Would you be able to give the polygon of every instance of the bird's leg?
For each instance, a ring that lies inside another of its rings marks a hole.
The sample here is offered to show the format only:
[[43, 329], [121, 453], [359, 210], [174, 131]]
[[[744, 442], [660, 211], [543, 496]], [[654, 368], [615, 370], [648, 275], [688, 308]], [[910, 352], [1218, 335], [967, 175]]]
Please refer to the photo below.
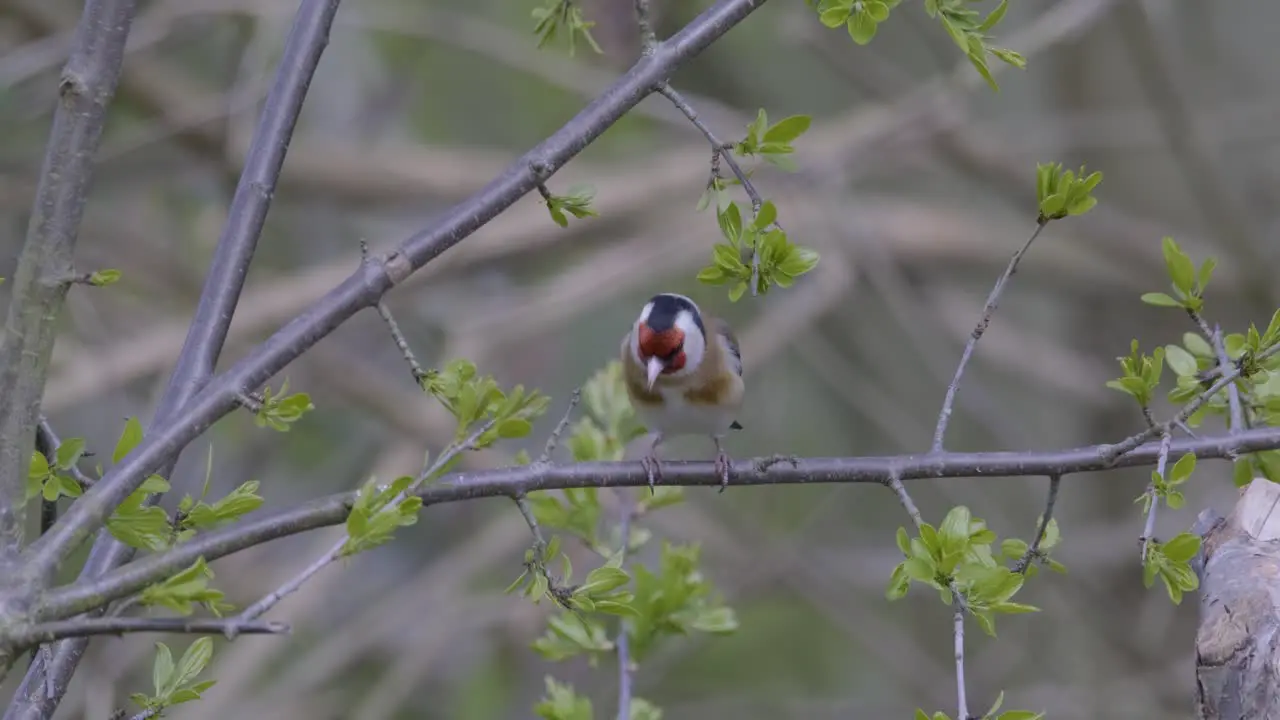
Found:
[[663, 438], [662, 432], [656, 432], [648, 452], [645, 456], [641, 458], [642, 465], [647, 473], [648, 484], [651, 491], [651, 496], [655, 491], [655, 478], [661, 478], [661, 472], [660, 462], [657, 456], [657, 449]]
[[728, 456], [722, 448], [721, 441], [721, 437], [717, 435], [712, 436], [716, 448], [715, 469], [720, 478], [720, 488], [719, 492], [723, 492], [728, 485], [731, 462]]

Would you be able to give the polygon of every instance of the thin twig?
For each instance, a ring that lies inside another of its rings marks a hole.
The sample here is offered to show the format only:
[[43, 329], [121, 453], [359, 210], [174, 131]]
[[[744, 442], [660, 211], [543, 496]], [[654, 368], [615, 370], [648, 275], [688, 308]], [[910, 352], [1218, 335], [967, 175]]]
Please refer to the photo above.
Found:
[[[956, 582], [951, 580], [949, 587], [955, 607], [954, 622], [954, 645], [959, 713], [958, 718], [968, 719], [964, 667], [964, 613], [967, 606]], [[883, 483], [897, 495], [899, 501], [919, 531], [924, 523], [921, 513], [902, 482], [901, 476], [896, 469], [892, 469]]]
[[[723, 142], [700, 118], [695, 109], [673, 88], [668, 83], [664, 82], [655, 89], [670, 101], [705, 137], [713, 148], [712, 168], [713, 180], [718, 174], [718, 159], [723, 159], [740, 183], [750, 199], [752, 206], [753, 218], [758, 214], [763, 202], [762, 197], [734, 157], [731, 150], [732, 144]], [[758, 291], [759, 265], [759, 254], [753, 247], [752, 258], [751, 294], [756, 297]], [[775, 221], [772, 225], [781, 229], [781, 225]]]
[[[423, 380], [427, 377], [427, 373], [417, 359], [406, 337], [395, 320], [385, 302], [379, 301], [375, 306], [377, 312], [388, 327], [394, 342], [409, 366], [415, 383], [421, 386]], [[368, 243], [362, 238], [359, 243], [363, 261], [368, 262]]]
[[237, 633], [250, 634], [285, 634], [291, 631], [287, 624], [278, 622], [264, 622], [242, 623], [230, 619], [210, 618], [157, 618], [114, 617], [110, 618], [88, 618], [40, 623], [15, 633], [14, 642], [20, 646], [38, 642], [45, 643], [67, 638], [100, 635], [121, 635], [127, 633], [151, 632], [193, 634], [226, 634], [235, 625]]
[[[625, 618], [619, 618], [617, 634], [615, 644], [617, 652], [619, 680], [619, 692], [617, 720], [630, 720], [633, 674], [629, 652], [628, 625]], [[630, 489], [620, 489], [618, 493], [620, 500], [620, 535], [622, 563], [625, 568], [630, 545], [631, 527], [635, 514]]]
[[[1246, 427], [1245, 413], [1241, 401], [1238, 385], [1233, 382], [1227, 386], [1229, 414], [1228, 419], [1228, 432], [1236, 432]], [[1220, 327], [1216, 326], [1208, 338], [1213, 344], [1219, 365], [1224, 371], [1232, 365], [1226, 350]]]
[[[1148, 497], [1149, 506], [1141, 537], [1141, 559], [1145, 564], [1147, 557], [1148, 547], [1154, 535], [1154, 529], [1159, 502], [1153, 480], [1148, 486], [1146, 493]], [[1164, 479], [1172, 438], [1167, 424], [1163, 427], [1157, 426], [1149, 409], [1145, 405], [1142, 409], [1144, 418], [1149, 428], [1159, 432], [1161, 438], [1157, 460], [1156, 473]]]
[[980, 319], [966, 344], [952, 380], [948, 387], [935, 429], [931, 452], [936, 453], [943, 451], [944, 439], [961, 379], [978, 341], [983, 336], [997, 307], [998, 302], [1006, 284], [1016, 271], [1020, 260], [1047, 225], [1046, 221], [1037, 223], [1035, 230], [1027, 241], [1012, 257], [1006, 269], [996, 282], [987, 299]]
[[[229, 622], [226, 633], [228, 637], [235, 637], [241, 626], [261, 616], [299, 588], [324, 568], [341, 557], [349, 536], [345, 532], [343, 538], [299, 573], [240, 613]], [[387, 506], [394, 506], [414, 493], [416, 489], [446, 466], [461, 452], [474, 447], [478, 438], [493, 427], [495, 421], [488, 421], [461, 442], [452, 444], [421, 472], [407, 488], [389, 501]]]
[[1045, 508], [1038, 525], [1035, 537], [1024, 554], [1014, 566], [1013, 572], [1025, 575], [1030, 566], [1039, 556], [1039, 549], [1049, 522], [1052, 518], [1058, 495], [1061, 479], [1061, 475], [1053, 474], [1049, 476], [1049, 486]]
[[956, 681], [957, 685], [957, 704], [958, 708], [957, 717], [964, 720], [969, 720], [971, 717], [968, 712], [966, 683], [965, 676], [964, 615], [965, 611], [958, 593], [953, 587], [953, 597], [956, 601], [956, 606], [953, 617], [954, 653]]
[[641, 49], [642, 55], [647, 56], [652, 54], [657, 44], [656, 34], [652, 25], [650, 9], [650, 0], [635, 0], [634, 5], [641, 42]]
[[562, 435], [569, 425], [574, 410], [581, 400], [581, 388], [575, 388], [572, 393], [568, 407], [546, 442], [544, 449], [538, 460], [541, 463], [549, 463]]

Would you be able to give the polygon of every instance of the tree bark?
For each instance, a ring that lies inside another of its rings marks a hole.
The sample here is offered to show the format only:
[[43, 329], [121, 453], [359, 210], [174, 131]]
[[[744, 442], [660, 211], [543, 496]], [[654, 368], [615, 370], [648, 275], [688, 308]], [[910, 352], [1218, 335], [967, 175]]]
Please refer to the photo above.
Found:
[[1201, 617], [1196, 639], [1196, 691], [1197, 717], [1201, 720], [1280, 720], [1280, 511], [1280, 485], [1258, 477], [1243, 492], [1230, 516], [1223, 520], [1207, 510], [1202, 512], [1196, 528], [1203, 536], [1201, 580]]

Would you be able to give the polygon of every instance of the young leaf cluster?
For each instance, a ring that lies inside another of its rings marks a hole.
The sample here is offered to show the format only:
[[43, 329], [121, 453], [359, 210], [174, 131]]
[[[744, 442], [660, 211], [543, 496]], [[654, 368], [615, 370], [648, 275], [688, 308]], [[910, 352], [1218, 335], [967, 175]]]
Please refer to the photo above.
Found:
[[1130, 395], [1144, 408], [1149, 406], [1155, 390], [1159, 385], [1163, 370], [1165, 350], [1163, 347], [1157, 347], [1150, 356], [1140, 352], [1138, 342], [1135, 338], [1131, 343], [1131, 352], [1129, 356], [1122, 356], [1117, 358], [1124, 374], [1119, 378], [1107, 381], [1106, 386]]
[[308, 394], [304, 393], [288, 394], [288, 380], [286, 379], [278, 392], [273, 392], [269, 386], [264, 389], [260, 403], [255, 416], [255, 423], [260, 427], [268, 427], [281, 432], [288, 432], [291, 428], [292, 424], [296, 422], [307, 412], [314, 409]]
[[1187, 254], [1181, 250], [1172, 237], [1167, 236], [1162, 239], [1162, 248], [1167, 270], [1171, 279], [1174, 296], [1161, 292], [1153, 292], [1142, 295], [1141, 300], [1145, 303], [1162, 307], [1176, 307], [1197, 313], [1203, 309], [1203, 295], [1216, 265], [1216, 260], [1211, 257], [1206, 259], [1198, 269]]
[[[1044, 531], [1034, 552], [1028, 557], [1031, 550], [1029, 542], [1016, 538], [1007, 538], [1001, 542], [1001, 556], [1015, 562], [1015, 567], [1026, 559], [1025, 575], [1033, 578], [1038, 572], [1037, 564], [1044, 564], [1057, 573], [1064, 574], [1068, 571], [1063, 564], [1050, 557], [1051, 550], [1059, 544], [1061, 537], [1056, 519], [1050, 518], [1045, 525]], [[1038, 529], [1043, 518], [1037, 518], [1036, 525]]]
[[[492, 376], [478, 374], [474, 363], [464, 358], [448, 363], [443, 370], [428, 370], [421, 380], [422, 389], [437, 399], [457, 419], [455, 442], [464, 442], [477, 428], [489, 425], [488, 429], [467, 443], [469, 451], [488, 447], [500, 438], [518, 438], [527, 436], [532, 431], [532, 421], [544, 413], [549, 405], [549, 398], [536, 390], [526, 391], [520, 384], [508, 391], [502, 390]], [[450, 467], [448, 463], [436, 470], [440, 474]]]
[[422, 504], [421, 498], [416, 496], [400, 497], [414, 482], [414, 478], [406, 475], [397, 478], [388, 485], [380, 485], [372, 477], [361, 486], [345, 524], [347, 536], [340, 552], [340, 556], [349, 556], [384, 544], [390, 540], [397, 528], [416, 524]]
[[[595, 716], [593, 706], [589, 698], [578, 695], [571, 684], [557, 682], [553, 677], [545, 676], [546, 692], [543, 698], [534, 707], [535, 714], [544, 720], [594, 720]], [[628, 708], [628, 720], [661, 720], [663, 713], [659, 708], [640, 698], [633, 697]]]
[[[1025, 59], [1015, 51], [990, 45], [991, 37], [987, 34], [997, 26], [1007, 12], [1008, 0], [1002, 0], [985, 18], [969, 6], [980, 0], [924, 0], [926, 13], [941, 23], [949, 35], [993, 90], [1000, 90], [987, 64], [987, 56], [991, 55], [1008, 64], [1021, 69], [1025, 67]], [[853, 41], [859, 45], [866, 45], [874, 38], [881, 24], [888, 20], [891, 10], [899, 6], [900, 0], [806, 0], [806, 4], [815, 9], [822, 24], [830, 28], [845, 27]]]
[[214, 615], [220, 617], [235, 606], [223, 601], [224, 593], [209, 586], [209, 582], [215, 575], [201, 556], [192, 565], [167, 579], [144, 588], [138, 597], [139, 604], [151, 607], [166, 607], [183, 616], [191, 615], [195, 605], [203, 605]]
[[[726, 210], [717, 214], [721, 234], [729, 243], [717, 243], [713, 248], [713, 264], [704, 268], [697, 275], [697, 280], [710, 285], [734, 284], [729, 293], [729, 300], [736, 302], [747, 290], [755, 271], [757, 281], [756, 289], [761, 294], [766, 294], [772, 285], [790, 287], [796, 278], [811, 271], [818, 264], [819, 256], [816, 251], [792, 243], [783, 230], [775, 225], [776, 209], [771, 202], [765, 201], [751, 223], [745, 223], [736, 202], [731, 202]], [[760, 254], [753, 271], [751, 256]]]
[[888, 19], [891, 10], [899, 4], [901, 0], [821, 0], [816, 7], [821, 23], [829, 28], [846, 27], [851, 38], [857, 45], [866, 45], [873, 39], [878, 29], [878, 25]]
[[1196, 462], [1196, 456], [1192, 453], [1186, 453], [1163, 475], [1156, 470], [1152, 471], [1151, 489], [1135, 499], [1135, 503], [1143, 503], [1143, 513], [1149, 512], [1151, 504], [1154, 500], [1163, 500], [1168, 507], [1175, 510], [1180, 509], [1185, 504], [1185, 498], [1182, 492], [1176, 488], [1188, 480], [1195, 468]]
[[646, 428], [638, 421], [625, 390], [622, 363], [618, 360], [612, 360], [590, 378], [584, 385], [582, 391], [583, 407], [588, 413], [573, 425], [567, 444], [575, 461], [617, 461], [623, 458], [627, 444], [646, 433]]
[[51, 466], [47, 457], [39, 452], [33, 452], [30, 462], [25, 495], [26, 502], [40, 496], [46, 501], [52, 502], [63, 496], [74, 498], [80, 496], [84, 490], [70, 473], [87, 450], [84, 438], [67, 438], [60, 444], [55, 453], [54, 462]]
[[[1003, 704], [1004, 694], [1002, 690], [990, 709], [980, 716], [980, 720], [1041, 720], [1045, 719], [1045, 713], [1023, 710], [1011, 710], [999, 712], [1000, 708]], [[937, 711], [930, 715], [923, 710], [917, 709], [914, 716], [914, 720], [951, 720], [950, 716], [941, 711]]]
[[997, 562], [991, 549], [997, 535], [982, 520], [974, 517], [964, 505], [950, 509], [939, 528], [923, 522], [916, 537], [910, 536], [905, 528], [899, 528], [896, 538], [897, 544], [905, 559], [893, 571], [885, 596], [892, 601], [905, 596], [912, 581], [937, 589], [943, 602], [949, 605], [952, 601], [952, 586], [959, 593], [964, 606], [977, 620], [987, 634], [995, 636], [994, 617], [997, 613], [1008, 614], [1034, 612], [1039, 608], [1012, 601], [1012, 597], [1020, 590], [1026, 577]]
[[1193, 591], [1199, 587], [1199, 578], [1189, 564], [1200, 548], [1202, 538], [1192, 533], [1182, 532], [1164, 544], [1154, 540], [1149, 541], [1144, 564], [1143, 580], [1145, 587], [1151, 588], [1157, 576], [1162, 580], [1170, 598], [1176, 604], [1180, 604], [1184, 592]]
[[770, 126], [766, 111], [761, 107], [756, 117], [747, 127], [747, 133], [744, 139], [732, 144], [732, 152], [743, 157], [759, 157], [765, 161], [785, 171], [793, 172], [798, 168], [790, 156], [794, 153], [793, 142], [809, 129], [811, 122], [811, 117], [807, 115], [795, 115], [784, 118]]
[[543, 196], [552, 220], [562, 227], [568, 227], [568, 215], [581, 219], [599, 215], [591, 206], [595, 193], [594, 189], [588, 186], [572, 186], [565, 195], [556, 195], [548, 192]]
[[577, 39], [580, 34], [596, 53], [603, 54], [602, 50], [590, 33], [590, 28], [594, 26], [594, 22], [585, 20], [580, 9], [574, 0], [548, 0], [545, 4], [532, 10], [532, 16], [535, 22], [534, 31], [538, 38], [537, 47], [541, 48], [554, 41], [560, 33], [565, 36], [569, 55], [573, 57], [576, 52]]
[[1008, 0], [1003, 0], [984, 18], [980, 19], [980, 13], [969, 6], [977, 0], [925, 0], [925, 9], [930, 17], [938, 19], [957, 46], [964, 52], [971, 63], [992, 89], [998, 91], [999, 87], [991, 73], [986, 60], [988, 53], [1011, 66], [1021, 69], [1025, 68], [1025, 59], [1015, 51], [990, 45], [988, 41], [992, 39], [987, 33], [1002, 20], [1007, 10]]
[[175, 664], [172, 653], [164, 642], [156, 642], [157, 651], [153, 667], [154, 694], [150, 696], [136, 692], [129, 697], [146, 711], [153, 713], [152, 717], [162, 717], [164, 710], [175, 705], [200, 699], [203, 693], [216, 684], [216, 680], [195, 681], [196, 677], [206, 668], [212, 656], [212, 638], [202, 637], [194, 641]]
[[104, 287], [118, 282], [122, 278], [122, 273], [117, 269], [101, 269], [90, 274], [88, 278], [88, 283], [93, 286], [98, 287]]
[[1054, 220], [1085, 214], [1095, 206], [1097, 201], [1092, 192], [1102, 180], [1102, 174], [1096, 171], [1087, 175], [1083, 165], [1077, 173], [1070, 170], [1063, 170], [1061, 163], [1038, 163], [1037, 168], [1037, 194], [1039, 211], [1038, 222], [1042, 225]]

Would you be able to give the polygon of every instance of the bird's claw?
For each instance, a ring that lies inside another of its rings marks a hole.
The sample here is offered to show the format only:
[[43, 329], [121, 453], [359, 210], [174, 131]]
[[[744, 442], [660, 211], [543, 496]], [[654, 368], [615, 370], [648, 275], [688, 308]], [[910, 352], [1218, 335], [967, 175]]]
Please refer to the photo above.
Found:
[[656, 456], [652, 455], [642, 457], [641, 461], [647, 475], [648, 485], [651, 491], [651, 495], [655, 494], [655, 478], [661, 478], [661, 467], [660, 462]]
[[729, 480], [729, 474], [731, 467], [731, 460], [722, 450], [717, 452], [715, 463], [715, 470], [720, 479], [720, 487], [718, 492], [722, 493], [727, 487]]

